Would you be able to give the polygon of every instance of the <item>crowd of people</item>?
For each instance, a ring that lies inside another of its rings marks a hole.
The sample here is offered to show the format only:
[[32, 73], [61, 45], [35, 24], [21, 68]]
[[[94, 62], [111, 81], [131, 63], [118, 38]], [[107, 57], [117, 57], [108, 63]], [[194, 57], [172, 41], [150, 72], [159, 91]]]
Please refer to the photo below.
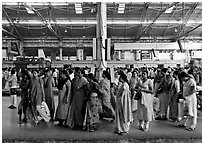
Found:
[[[195, 75], [191, 69], [173, 68], [133, 68], [115, 68], [114, 72], [114, 78], [111, 78], [110, 71], [109, 69], [103, 71], [101, 80], [97, 80], [94, 74], [82, 68], [77, 67], [75, 68], [57, 70], [59, 69], [46, 68], [42, 70], [35, 69], [31, 70], [23, 69], [17, 74], [15, 69], [11, 69], [10, 75], [6, 69], [3, 73], [3, 79], [10, 88], [11, 104], [8, 108], [13, 109], [18, 109], [19, 120], [19, 124], [25, 123], [29, 120], [34, 122], [37, 125], [43, 121], [47, 123], [57, 121], [59, 126], [65, 126], [71, 128], [76, 128], [92, 132], [98, 129], [100, 125], [100, 120], [107, 118], [114, 122], [114, 132], [123, 135], [129, 132], [131, 123], [134, 123], [134, 119], [138, 121], [138, 129], [145, 131], [149, 131], [151, 121], [158, 120], [167, 120], [179, 123], [178, 127], [184, 127], [186, 130], [191, 131], [195, 129], [197, 124], [197, 108], [196, 85]], [[56, 87], [58, 91], [58, 105], [55, 107], [54, 93], [52, 88]], [[17, 85], [18, 83], [21, 90], [21, 100], [17, 107]], [[132, 116], [136, 112], [137, 119]]]

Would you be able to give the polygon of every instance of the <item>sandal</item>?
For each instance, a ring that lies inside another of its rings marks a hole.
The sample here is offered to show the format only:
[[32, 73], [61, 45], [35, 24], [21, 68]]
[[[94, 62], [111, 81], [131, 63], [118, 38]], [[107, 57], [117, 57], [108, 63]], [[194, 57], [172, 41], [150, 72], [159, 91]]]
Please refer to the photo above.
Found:
[[150, 129], [146, 128], [142, 130], [145, 132], [150, 131], [148, 130]]
[[186, 128], [187, 131], [191, 131], [195, 130], [195, 128]]
[[183, 125], [177, 125], [177, 127], [181, 128], [185, 128], [187, 126]]
[[139, 130], [143, 130], [144, 129], [140, 126], [139, 125]]

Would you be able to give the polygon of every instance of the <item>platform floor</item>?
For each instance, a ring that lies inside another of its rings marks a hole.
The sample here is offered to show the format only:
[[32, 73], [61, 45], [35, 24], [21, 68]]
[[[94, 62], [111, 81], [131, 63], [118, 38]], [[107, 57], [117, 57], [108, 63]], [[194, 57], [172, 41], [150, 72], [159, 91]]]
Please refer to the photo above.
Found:
[[[55, 122], [49, 125], [44, 124], [40, 124], [36, 126], [31, 123], [23, 124], [19, 125], [18, 120], [17, 109], [12, 110], [8, 109], [10, 102], [10, 98], [2, 96], [2, 141], [5, 142], [102, 142], [100, 143], [107, 142], [181, 142], [202, 142], [202, 113], [199, 113], [198, 120], [198, 125], [195, 131], [190, 132], [183, 129], [175, 127], [179, 123], [175, 123], [168, 121], [154, 121], [150, 123], [150, 132], [144, 132], [137, 129], [136, 121], [131, 124], [131, 128], [129, 134], [125, 136], [121, 136], [117, 134], [113, 133], [114, 129], [114, 123], [110, 121], [106, 120], [101, 121], [101, 124], [98, 131], [93, 132], [89, 132], [77, 130], [67, 129], [69, 128], [57, 127], [54, 125], [58, 122]], [[57, 105], [57, 98], [55, 95], [55, 102]], [[20, 97], [18, 97], [18, 102], [20, 101]]]

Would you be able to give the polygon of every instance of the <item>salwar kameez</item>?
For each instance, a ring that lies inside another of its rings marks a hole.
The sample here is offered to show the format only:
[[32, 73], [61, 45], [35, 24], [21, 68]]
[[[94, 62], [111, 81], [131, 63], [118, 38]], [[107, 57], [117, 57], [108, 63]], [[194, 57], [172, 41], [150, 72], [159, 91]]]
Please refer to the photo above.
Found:
[[[153, 102], [154, 100], [153, 95], [151, 93], [147, 93], [142, 91], [142, 96], [140, 100], [138, 100], [138, 104], [137, 115], [139, 122], [139, 126], [143, 128], [148, 129], [149, 127], [149, 122], [153, 120], [154, 120]], [[143, 86], [144, 88], [145, 86], [145, 90], [149, 90], [153, 88], [153, 85], [150, 79], [148, 79], [142, 84]]]

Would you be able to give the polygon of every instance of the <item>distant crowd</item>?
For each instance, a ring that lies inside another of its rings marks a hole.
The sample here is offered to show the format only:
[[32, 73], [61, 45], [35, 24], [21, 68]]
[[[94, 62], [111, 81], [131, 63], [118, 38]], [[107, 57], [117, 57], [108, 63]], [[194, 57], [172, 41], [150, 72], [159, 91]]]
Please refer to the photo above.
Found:
[[[90, 69], [77, 67], [67, 69], [47, 68], [39, 70], [40, 69], [19, 69], [17, 72], [15, 68], [5, 68], [2, 72], [2, 83], [3, 89], [10, 89], [11, 105], [7, 108], [14, 109], [18, 108], [19, 124], [30, 122], [32, 122], [37, 125], [42, 122], [50, 123], [53, 122], [58, 122], [58, 126], [65, 126], [69, 128], [75, 128], [92, 132], [99, 129], [100, 121], [107, 118], [114, 122], [115, 129], [114, 132], [123, 135], [128, 134], [131, 124], [136, 120], [138, 120], [138, 129], [145, 131], [149, 131], [151, 121], [158, 120], [164, 120], [176, 122], [175, 125], [186, 128], [186, 130], [191, 131], [195, 130], [197, 123], [197, 100], [196, 93], [197, 85], [201, 85], [202, 77], [201, 68], [190, 64], [189, 67], [181, 68], [155, 68], [153, 67], [149, 68], [145, 67], [139, 68], [114, 68], [114, 72], [110, 72], [110, 69], [103, 70], [102, 76], [99, 77], [102, 79], [96, 79], [95, 74], [91, 73]], [[58, 104], [56, 107], [53, 88], [57, 88]], [[21, 102], [17, 103], [17, 91], [19, 87], [20, 89]], [[137, 118], [132, 117], [135, 112]]]

